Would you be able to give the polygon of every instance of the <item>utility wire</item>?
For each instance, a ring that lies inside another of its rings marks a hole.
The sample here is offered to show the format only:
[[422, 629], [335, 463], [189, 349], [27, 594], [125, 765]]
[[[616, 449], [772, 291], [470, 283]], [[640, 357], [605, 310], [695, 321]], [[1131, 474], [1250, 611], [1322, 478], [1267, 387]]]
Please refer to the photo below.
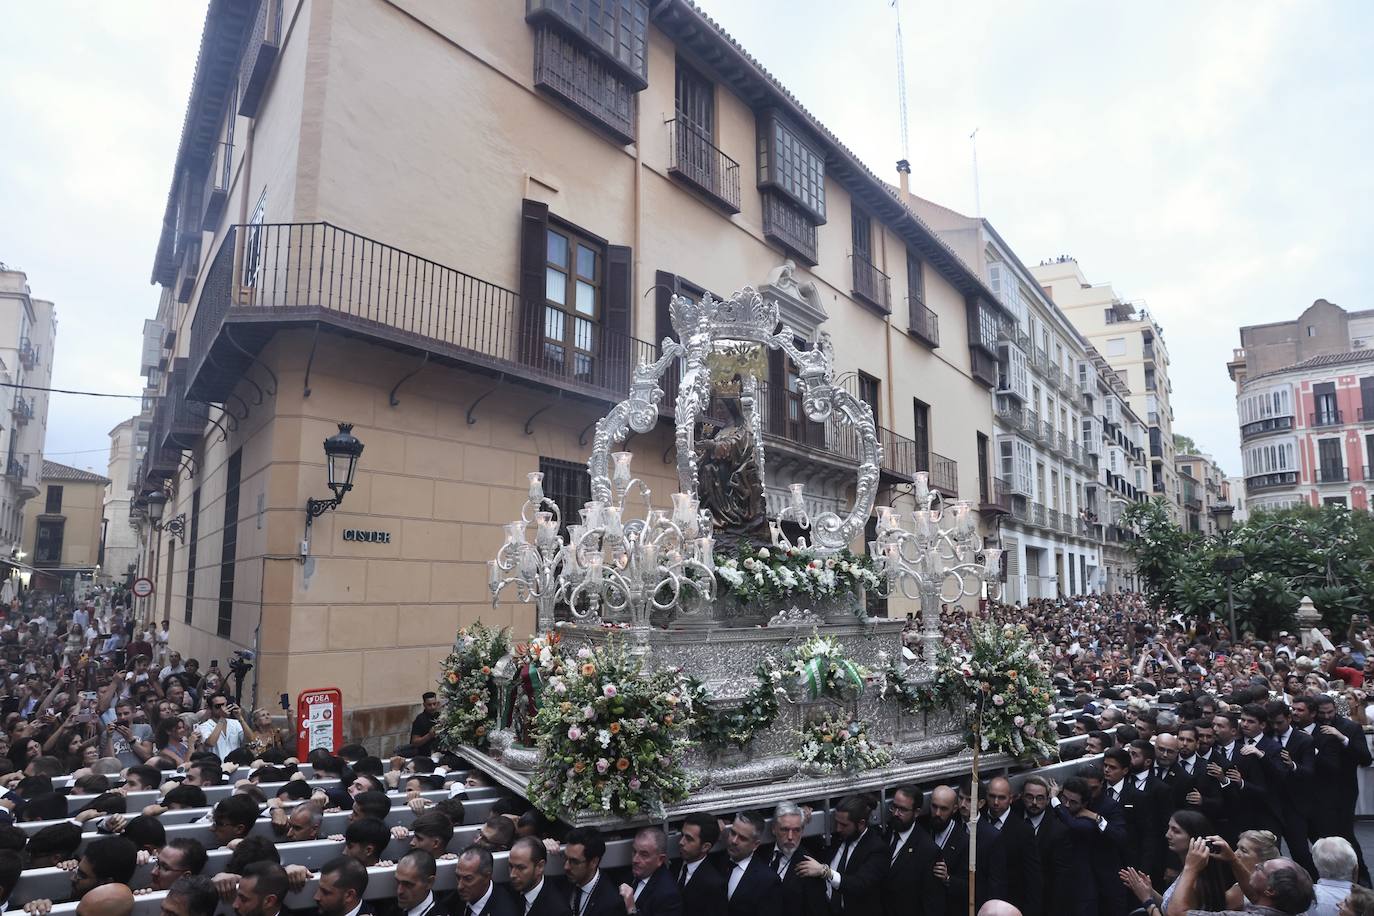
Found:
[[123, 394], [75, 390], [31, 385], [0, 381], [0, 387], [4, 387], [29, 390], [106, 398], [135, 399], [142, 400], [143, 395], [137, 394]]

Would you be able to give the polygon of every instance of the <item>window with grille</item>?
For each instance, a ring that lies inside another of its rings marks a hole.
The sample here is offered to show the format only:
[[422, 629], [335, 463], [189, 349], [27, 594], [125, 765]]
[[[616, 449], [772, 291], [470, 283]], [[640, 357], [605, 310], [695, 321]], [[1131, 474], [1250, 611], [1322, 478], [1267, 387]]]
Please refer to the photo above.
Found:
[[49, 485], [46, 490], [45, 509], [45, 514], [61, 514], [62, 510], [63, 496], [63, 487], [59, 485]]
[[776, 188], [806, 210], [814, 223], [823, 223], [826, 218], [824, 190], [824, 159], [807, 144], [796, 130], [775, 115], [770, 114], [761, 123], [759, 131], [759, 186]]
[[581, 519], [580, 513], [586, 502], [591, 500], [590, 476], [586, 464], [557, 459], [540, 457], [539, 469], [544, 475], [543, 486], [546, 497], [558, 506], [562, 528], [565, 533], [569, 524], [579, 524]]
[[593, 383], [598, 350], [598, 325], [601, 320], [604, 252], [601, 245], [560, 226], [547, 229], [545, 304], [543, 331], [544, 363], [551, 370], [588, 383]]
[[222, 637], [229, 637], [232, 631], [239, 499], [242, 449], [233, 452], [228, 461], [224, 509], [223, 537], [220, 567], [220, 580], [217, 622], [217, 634]]

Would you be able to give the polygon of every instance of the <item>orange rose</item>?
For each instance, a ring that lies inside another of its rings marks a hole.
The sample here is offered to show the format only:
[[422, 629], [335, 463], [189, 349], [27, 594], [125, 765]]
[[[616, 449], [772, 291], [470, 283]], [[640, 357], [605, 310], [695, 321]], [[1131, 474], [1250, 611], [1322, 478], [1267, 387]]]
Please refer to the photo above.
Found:
[[585, 771], [586, 765], [584, 761], [579, 760], [574, 763], [573, 768], [576, 773], [580, 774]]
[[455, 684], [458, 682], [459, 678], [456, 672], [450, 671], [448, 675], [448, 679], [451, 684]]
[[491, 671], [490, 667], [486, 665], [482, 665], [481, 672], [485, 675], [490, 675]]
[[477, 727], [475, 734], [479, 737], [486, 735], [487, 730], [486, 726], [482, 725]]
[[630, 762], [627, 758], [621, 757], [616, 760], [616, 768], [620, 771], [624, 771], [628, 769], [630, 765]]
[[614, 735], [619, 733], [621, 729], [620, 722], [614, 722], [610, 724], [609, 729], [610, 733]]
[[596, 668], [593, 663], [587, 663], [582, 666], [581, 671], [582, 676], [587, 677], [595, 676]]

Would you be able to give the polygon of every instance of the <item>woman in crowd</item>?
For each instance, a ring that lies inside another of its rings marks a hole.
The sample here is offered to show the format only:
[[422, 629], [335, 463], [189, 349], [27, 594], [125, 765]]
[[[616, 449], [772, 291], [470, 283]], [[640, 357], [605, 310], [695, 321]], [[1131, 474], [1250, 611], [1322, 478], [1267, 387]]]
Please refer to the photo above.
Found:
[[157, 727], [156, 736], [156, 745], [159, 757], [166, 761], [174, 768], [184, 767], [190, 759], [192, 749], [188, 741], [189, 730], [180, 717], [174, 716], [160, 722]]
[[249, 720], [251, 733], [248, 737], [247, 744], [255, 755], [259, 757], [268, 751], [275, 750], [285, 750], [286, 740], [282, 730], [273, 726], [271, 711], [263, 708], [258, 708], [253, 711]]
[[[1179, 810], [1170, 818], [1166, 831], [1166, 846], [1181, 862], [1187, 854], [1191, 841], [1196, 838], [1211, 836], [1214, 831], [1211, 822], [1202, 814], [1188, 810]], [[1231, 870], [1223, 862], [1213, 860], [1203, 872], [1197, 891], [1199, 908], [1206, 910], [1222, 910], [1227, 908], [1228, 888], [1232, 883]], [[1177, 882], [1176, 877], [1162, 894], [1154, 891], [1149, 875], [1129, 867], [1121, 870], [1120, 875], [1122, 881], [1143, 907], [1150, 908], [1151, 915], [1167, 913]]]

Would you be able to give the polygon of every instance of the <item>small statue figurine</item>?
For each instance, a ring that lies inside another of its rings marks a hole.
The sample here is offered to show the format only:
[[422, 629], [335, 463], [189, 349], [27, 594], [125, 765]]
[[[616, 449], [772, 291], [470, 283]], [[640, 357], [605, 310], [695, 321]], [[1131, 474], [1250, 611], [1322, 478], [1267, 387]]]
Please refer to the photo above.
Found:
[[[700, 505], [710, 511], [714, 524], [717, 550], [733, 551], [741, 542], [767, 543], [767, 517], [757, 450], [747, 422], [742, 413], [738, 396], [712, 394], [710, 407], [700, 423], [696, 443]], [[717, 403], [724, 407], [725, 419], [720, 418]]]

